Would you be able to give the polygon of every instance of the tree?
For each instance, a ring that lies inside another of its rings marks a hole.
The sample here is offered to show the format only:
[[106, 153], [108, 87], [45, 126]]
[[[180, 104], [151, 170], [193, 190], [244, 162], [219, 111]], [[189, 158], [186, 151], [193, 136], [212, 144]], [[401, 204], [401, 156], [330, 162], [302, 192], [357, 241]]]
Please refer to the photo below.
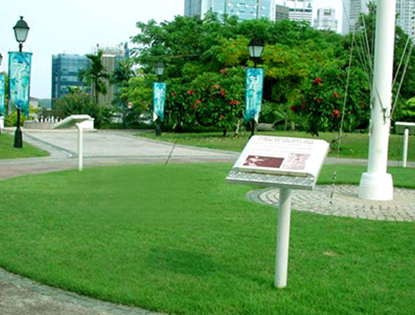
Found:
[[197, 77], [192, 83], [195, 90], [188, 91], [194, 98], [192, 111], [197, 122], [203, 126], [214, 126], [223, 131], [223, 135], [226, 136], [228, 130], [236, 127], [239, 120], [243, 118], [244, 106], [244, 95], [245, 83], [244, 72], [242, 67], [228, 69], [223, 69], [218, 73], [206, 73]]
[[103, 51], [99, 50], [96, 55], [92, 54], [88, 54], [87, 57], [90, 61], [90, 66], [87, 68], [80, 71], [78, 75], [81, 81], [83, 81], [90, 86], [92, 90], [91, 95], [96, 104], [98, 104], [99, 95], [101, 94], [105, 95], [107, 92], [106, 83], [109, 78], [109, 75], [102, 62]]
[[56, 100], [54, 111], [58, 116], [62, 118], [75, 114], [87, 114], [95, 119], [94, 124], [98, 129], [106, 124], [109, 124], [113, 113], [111, 109], [106, 107], [101, 107], [96, 103], [92, 102], [90, 96], [80, 88], [69, 88], [68, 93], [64, 95], [61, 99]]

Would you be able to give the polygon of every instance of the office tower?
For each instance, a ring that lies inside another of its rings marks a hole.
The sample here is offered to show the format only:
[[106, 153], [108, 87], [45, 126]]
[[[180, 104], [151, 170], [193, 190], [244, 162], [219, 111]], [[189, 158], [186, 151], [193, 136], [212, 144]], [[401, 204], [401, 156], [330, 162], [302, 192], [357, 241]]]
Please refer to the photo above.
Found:
[[319, 8], [317, 12], [317, 16], [314, 20], [314, 28], [318, 29], [319, 30], [328, 30], [332, 31], [337, 32], [338, 21], [337, 20], [335, 16], [335, 10], [332, 8]]
[[275, 14], [275, 19], [276, 21], [281, 20], [289, 20], [289, 8], [281, 5], [276, 5]]
[[267, 18], [271, 20], [275, 20], [275, 0], [246, 0], [242, 1], [234, 0], [185, 0], [185, 15], [190, 17], [197, 16], [203, 18], [206, 13], [210, 11], [217, 13], [221, 18], [224, 14], [231, 16], [236, 16], [241, 20], [245, 20]]
[[89, 63], [88, 57], [74, 54], [59, 54], [52, 56], [52, 108], [56, 99], [60, 99], [64, 94], [68, 93], [70, 87], [86, 87], [86, 84], [79, 80], [78, 75], [79, 71], [88, 67]]
[[[129, 58], [129, 51], [128, 44], [127, 43], [114, 46], [103, 46], [97, 45], [96, 50], [96, 54], [99, 50], [103, 52], [102, 59], [102, 63], [108, 74], [113, 74], [119, 63], [125, 59]], [[99, 105], [108, 106], [112, 105], [117, 94], [118, 90], [115, 84], [110, 83], [109, 80], [106, 80], [106, 94], [99, 94], [98, 101]]]
[[343, 15], [342, 30], [342, 34], [345, 35], [356, 30], [356, 24], [358, 21], [360, 14], [368, 14], [368, 0], [343, 0]]
[[283, 5], [289, 8], [289, 19], [292, 21], [305, 21], [310, 23], [311, 26], [312, 22], [312, 18], [313, 8], [312, 9], [313, 0], [285, 0]]
[[396, 9], [397, 19], [396, 24], [401, 27], [404, 31], [412, 40], [414, 43], [415, 35], [415, 0], [397, 0], [396, 5]]

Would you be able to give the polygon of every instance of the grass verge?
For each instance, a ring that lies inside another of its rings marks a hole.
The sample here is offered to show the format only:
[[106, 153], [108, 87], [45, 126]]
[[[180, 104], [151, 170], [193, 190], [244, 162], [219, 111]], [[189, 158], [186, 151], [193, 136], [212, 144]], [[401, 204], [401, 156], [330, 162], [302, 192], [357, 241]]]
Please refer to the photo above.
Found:
[[[200, 147], [233, 151], [240, 152], [245, 146], [248, 140], [250, 134], [245, 132], [241, 133], [239, 137], [235, 138], [231, 136], [223, 137], [221, 133], [163, 133], [161, 137], [156, 137], [154, 133], [144, 132], [136, 133], [136, 135], [153, 139]], [[344, 158], [366, 159], [368, 157], [369, 139], [368, 134], [352, 133], [345, 133], [341, 141], [339, 157]], [[274, 132], [258, 132], [257, 135], [263, 135], [287, 137], [308, 138], [321, 139], [330, 142], [339, 135], [336, 133], [320, 133], [320, 136], [317, 138], [303, 132], [294, 132], [276, 131]], [[391, 135], [389, 142], [389, 160], [402, 161], [403, 143], [403, 135]], [[408, 149], [408, 161], [415, 161], [415, 149]], [[409, 137], [409, 148], [415, 148], [415, 137]], [[338, 152], [337, 148], [329, 153], [329, 157], [337, 157]]]
[[26, 142], [23, 143], [23, 148], [20, 149], [14, 148], [14, 137], [3, 132], [0, 135], [0, 159], [10, 159], [21, 158], [38, 157], [42, 157], [50, 155], [45, 151], [38, 149], [31, 145]]
[[[226, 164], [195, 164], [191, 165], [144, 165], [86, 169], [82, 172], [70, 171], [23, 177], [0, 182], [2, 219], [0, 223], [0, 266], [48, 284], [113, 302], [140, 306], [151, 310], [177, 314], [299, 314], [303, 315], [364, 314], [413, 314], [415, 303], [413, 287], [415, 262], [414, 223], [384, 222], [325, 216], [307, 213], [293, 212], [290, 248], [288, 288], [281, 291], [273, 287], [277, 209], [247, 201], [246, 194], [250, 187], [228, 184], [224, 179], [231, 166]], [[339, 182], [356, 183], [363, 168], [337, 166]], [[320, 183], [330, 183], [335, 166], [326, 165], [322, 173]], [[414, 178], [415, 170], [407, 169], [404, 173], [396, 170], [395, 184], [399, 184], [404, 177]], [[415, 183], [409, 181], [408, 186], [414, 189]]]

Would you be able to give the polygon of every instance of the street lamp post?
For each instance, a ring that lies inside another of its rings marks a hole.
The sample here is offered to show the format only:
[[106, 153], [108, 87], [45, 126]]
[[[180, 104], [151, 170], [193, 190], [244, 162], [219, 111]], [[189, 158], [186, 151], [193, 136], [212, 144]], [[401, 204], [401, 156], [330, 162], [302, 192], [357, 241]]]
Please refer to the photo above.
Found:
[[[254, 68], [257, 68], [257, 61], [261, 56], [264, 49], [264, 42], [258, 38], [254, 37], [249, 43], [248, 46], [248, 50], [251, 58], [253, 59], [254, 63]], [[251, 120], [251, 133], [250, 137], [254, 136], [255, 130], [255, 120], [253, 117]]]
[[[22, 52], [23, 46], [23, 44], [26, 40], [28, 35], [29, 29], [29, 27], [27, 23], [23, 20], [23, 16], [21, 16], [20, 19], [13, 28], [16, 40], [19, 44], [19, 52]], [[23, 146], [22, 133], [20, 126], [20, 108], [17, 108], [17, 118], [15, 134], [14, 141], [14, 147], [17, 148], [22, 148]]]
[[[161, 76], [163, 75], [165, 67], [163, 62], [157, 62], [154, 67], [154, 70], [159, 80], [157, 81], [161, 82]], [[156, 136], [161, 136], [162, 133], [161, 128], [161, 118], [159, 117], [157, 118], [156, 127]]]

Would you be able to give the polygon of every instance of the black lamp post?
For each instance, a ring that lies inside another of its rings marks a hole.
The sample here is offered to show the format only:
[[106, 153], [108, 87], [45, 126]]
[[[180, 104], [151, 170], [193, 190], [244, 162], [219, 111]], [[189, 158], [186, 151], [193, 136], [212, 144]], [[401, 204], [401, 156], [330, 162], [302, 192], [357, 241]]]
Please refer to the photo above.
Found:
[[[248, 46], [248, 50], [251, 58], [253, 59], [254, 63], [254, 68], [258, 67], [257, 66], [257, 61], [261, 56], [264, 49], [264, 42], [256, 37], [255, 37], [249, 42]], [[255, 130], [255, 120], [254, 117], [251, 121], [251, 133], [250, 137], [254, 136]]]
[[[163, 62], [157, 62], [154, 67], [154, 70], [159, 79], [159, 82], [161, 82], [161, 76], [163, 75], [165, 66]], [[157, 118], [156, 127], [156, 136], [161, 136], [162, 132], [161, 129], [161, 121], [160, 117]]]
[[[23, 46], [23, 44], [26, 40], [28, 35], [29, 29], [29, 27], [27, 23], [23, 20], [23, 16], [21, 16], [20, 19], [13, 28], [14, 30], [16, 40], [19, 44], [19, 52], [22, 52]], [[22, 133], [20, 127], [20, 110], [21, 109], [17, 108], [17, 119], [15, 135], [14, 142], [14, 147], [17, 148], [23, 148]]]

